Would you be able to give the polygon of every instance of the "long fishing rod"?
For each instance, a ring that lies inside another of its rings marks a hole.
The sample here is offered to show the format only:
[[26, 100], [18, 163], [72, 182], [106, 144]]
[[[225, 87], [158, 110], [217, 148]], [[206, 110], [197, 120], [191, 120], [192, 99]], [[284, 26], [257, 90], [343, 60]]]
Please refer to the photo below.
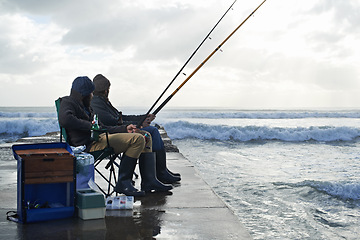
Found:
[[194, 71], [193, 71], [179, 87], [162, 103], [153, 113], [155, 116], [171, 99], [186, 83], [211, 57], [223, 46], [226, 42], [252, 15], [264, 4], [266, 0], [265, 0], [246, 18], [225, 40], [206, 58]]
[[169, 84], [155, 102], [148, 111], [141, 119], [138, 123], [137, 126], [139, 128], [150, 113], [152, 110], [163, 96], [165, 93], [176, 79], [183, 70], [188, 63], [196, 53], [198, 50], [209, 37], [210, 35], [217, 26], [222, 20], [228, 12], [233, 6], [237, 0], [235, 0], [227, 10], [218, 21], [211, 30], [206, 36], [195, 50], [188, 59]]

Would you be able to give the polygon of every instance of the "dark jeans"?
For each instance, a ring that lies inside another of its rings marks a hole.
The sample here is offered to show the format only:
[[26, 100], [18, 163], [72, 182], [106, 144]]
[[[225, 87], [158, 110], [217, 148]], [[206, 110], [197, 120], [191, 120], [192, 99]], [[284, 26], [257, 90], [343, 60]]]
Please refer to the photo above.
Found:
[[149, 126], [141, 129], [142, 130], [144, 130], [150, 133], [152, 138], [152, 150], [155, 151], [161, 150], [164, 149], [164, 144], [162, 140], [161, 136], [157, 128], [153, 126]]

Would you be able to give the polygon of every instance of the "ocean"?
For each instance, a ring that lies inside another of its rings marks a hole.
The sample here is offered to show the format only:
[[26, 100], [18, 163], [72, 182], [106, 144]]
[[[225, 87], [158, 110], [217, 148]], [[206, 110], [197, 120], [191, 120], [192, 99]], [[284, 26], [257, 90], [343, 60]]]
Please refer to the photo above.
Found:
[[[203, 178], [233, 211], [254, 239], [359, 239], [360, 231], [360, 109], [282, 110], [242, 110], [220, 109], [165, 109], [159, 113], [155, 122], [163, 126], [182, 154], [192, 162]], [[0, 107], [0, 145], [8, 144], [19, 138], [40, 135], [59, 130], [55, 108], [8, 108]], [[123, 110], [124, 114], [141, 114], [141, 112]]]

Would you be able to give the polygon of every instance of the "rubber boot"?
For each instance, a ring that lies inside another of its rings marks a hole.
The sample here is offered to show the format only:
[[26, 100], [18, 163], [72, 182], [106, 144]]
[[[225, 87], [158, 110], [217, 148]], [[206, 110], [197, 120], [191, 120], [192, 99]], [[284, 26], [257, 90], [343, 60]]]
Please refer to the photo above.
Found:
[[174, 187], [170, 186], [172, 185], [164, 184], [156, 178], [156, 156], [154, 152], [147, 152], [141, 154], [139, 160], [139, 165], [141, 177], [142, 178], [141, 185], [141, 190], [147, 192], [155, 191], [156, 192], [165, 192], [170, 190]]
[[156, 156], [156, 171], [158, 180], [162, 182], [163, 183], [172, 183], [179, 182], [181, 179], [181, 177], [172, 175], [168, 170], [166, 164], [166, 153], [164, 149], [156, 151], [155, 150]]
[[167, 171], [174, 176], [180, 177], [181, 179], [181, 174], [179, 173], [175, 173], [170, 170], [167, 168]]
[[137, 159], [123, 155], [121, 159], [119, 170], [118, 179], [118, 181], [116, 185], [114, 190], [118, 193], [122, 193], [128, 196], [140, 197], [145, 195], [145, 192], [141, 191], [140, 191], [133, 186], [132, 179], [133, 174], [136, 166], [137, 160]]

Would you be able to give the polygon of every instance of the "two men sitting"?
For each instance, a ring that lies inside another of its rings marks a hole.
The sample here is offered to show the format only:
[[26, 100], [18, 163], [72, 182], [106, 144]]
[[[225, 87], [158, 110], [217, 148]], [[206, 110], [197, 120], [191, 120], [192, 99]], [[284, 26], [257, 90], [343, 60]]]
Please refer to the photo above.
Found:
[[[107, 125], [102, 123], [101, 114], [99, 114], [99, 127], [107, 129], [109, 146], [113, 148], [115, 154], [122, 154], [118, 177], [118, 181], [115, 188], [116, 192], [132, 196], [144, 196], [146, 192], [157, 191], [162, 192], [171, 190], [173, 187], [158, 180], [156, 172], [156, 152], [153, 152], [153, 141], [150, 135], [145, 139], [143, 130], [138, 129], [134, 124], [127, 124]], [[59, 113], [59, 122], [62, 127], [65, 128], [68, 136], [67, 140], [70, 145], [75, 146], [86, 145], [86, 152], [91, 152], [103, 149], [107, 147], [107, 140], [105, 134], [100, 134], [99, 139], [95, 142], [91, 137], [92, 121], [95, 114], [91, 106], [95, 84], [87, 77], [78, 77], [73, 81], [70, 95], [62, 98]], [[132, 183], [132, 178], [137, 162], [139, 158], [139, 166], [141, 178], [141, 190], [136, 189]], [[175, 177], [170, 179], [170, 183], [176, 180], [180, 181], [180, 176], [170, 175]]]

